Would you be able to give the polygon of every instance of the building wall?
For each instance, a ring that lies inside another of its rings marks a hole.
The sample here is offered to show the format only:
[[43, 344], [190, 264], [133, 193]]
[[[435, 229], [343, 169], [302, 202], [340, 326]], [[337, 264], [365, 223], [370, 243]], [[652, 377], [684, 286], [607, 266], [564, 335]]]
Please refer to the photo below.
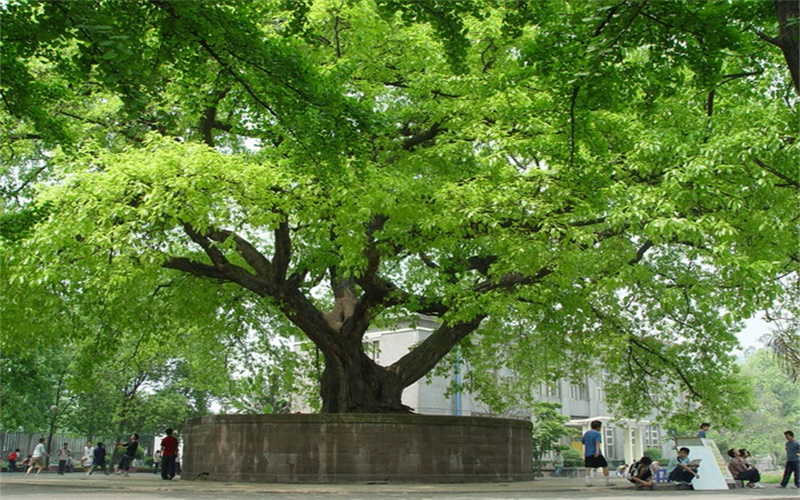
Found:
[[[472, 394], [464, 392], [445, 396], [456, 374], [452, 373], [447, 377], [436, 376], [419, 381], [406, 389], [403, 395], [403, 403], [423, 415], [495, 416], [530, 419], [530, 412], [523, 409], [514, 410], [502, 415], [495, 414]], [[602, 376], [597, 378], [588, 378], [577, 384], [566, 380], [560, 380], [550, 387], [542, 384], [537, 396], [543, 401], [561, 404], [561, 414], [575, 421], [610, 415], [604, 400]], [[372, 352], [377, 352], [376, 361], [385, 366], [397, 361], [415, 345], [429, 336], [437, 326], [433, 319], [423, 318], [416, 327], [405, 324], [394, 330], [371, 331], [366, 335], [365, 340], [377, 344], [372, 346]], [[643, 423], [638, 434], [630, 428], [623, 428], [613, 423], [604, 423], [604, 434], [605, 454], [610, 460], [625, 461], [626, 441], [629, 448], [628, 453], [650, 447], [661, 448], [661, 431], [656, 427], [652, 429]], [[579, 437], [573, 440], [565, 439], [564, 443], [582, 453], [582, 445]], [[634, 443], [637, 435], [642, 442], [639, 447]], [[576, 425], [578, 430], [584, 430]]]

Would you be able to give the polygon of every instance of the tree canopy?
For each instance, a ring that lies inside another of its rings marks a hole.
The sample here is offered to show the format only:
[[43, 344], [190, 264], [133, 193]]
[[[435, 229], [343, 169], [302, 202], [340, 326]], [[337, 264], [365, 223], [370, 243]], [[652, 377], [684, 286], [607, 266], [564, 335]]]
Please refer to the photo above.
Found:
[[[608, 368], [607, 397], [620, 413], [639, 416], [655, 404], [667, 411], [685, 411], [684, 399], [651, 393], [650, 386], [668, 381], [706, 412], [727, 415], [742, 400], [731, 355], [739, 322], [781, 298], [798, 265], [797, 82], [790, 40], [797, 40], [796, 2], [742, 1], [663, 2], [595, 0], [536, 2], [509, 0], [412, 1], [400, 0], [230, 0], [211, 2], [101, 0], [97, 2], [8, 2], [3, 13], [2, 110], [6, 197], [2, 222], [5, 296], [24, 297], [47, 285], [78, 301], [114, 300], [144, 327], [163, 321], [179, 321], [192, 336], [215, 318], [276, 318], [258, 329], [265, 336], [278, 327], [303, 335], [323, 354], [322, 410], [328, 412], [403, 411], [401, 391], [433, 370], [457, 344], [473, 370], [473, 387], [491, 393], [504, 367], [532, 382]], [[379, 366], [363, 352], [362, 337], [369, 328], [422, 314], [439, 318], [441, 327], [391, 366]], [[33, 319], [34, 304], [21, 299], [3, 303], [3, 312], [22, 323]], [[169, 328], [153, 333], [169, 339]]]

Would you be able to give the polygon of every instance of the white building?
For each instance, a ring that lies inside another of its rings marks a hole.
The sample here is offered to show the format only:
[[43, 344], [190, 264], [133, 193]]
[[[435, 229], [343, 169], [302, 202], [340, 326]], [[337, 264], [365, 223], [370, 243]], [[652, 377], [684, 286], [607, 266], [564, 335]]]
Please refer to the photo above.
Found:
[[[583, 432], [589, 429], [590, 421], [597, 419], [603, 421], [605, 456], [613, 463], [630, 463], [642, 456], [645, 449], [652, 448], [663, 449], [662, 429], [648, 421], [619, 421], [610, 417], [604, 398], [602, 379], [586, 378], [578, 383], [562, 380], [553, 385], [541, 384], [538, 396], [541, 400], [560, 404], [562, 414], [570, 418], [569, 425]], [[454, 373], [448, 378], [436, 376], [430, 382], [423, 380], [408, 387], [403, 394], [403, 403], [421, 414], [436, 415], [496, 416], [530, 419], [531, 412], [523, 409], [497, 416], [468, 393], [457, 392], [446, 398], [447, 390], [460, 374]], [[369, 331], [364, 337], [365, 351], [380, 365], [387, 366], [393, 363], [408, 352], [409, 348], [427, 338], [438, 325], [433, 318], [422, 317], [417, 324], [403, 323], [397, 329]], [[571, 447], [582, 452], [579, 436], [570, 443]]]

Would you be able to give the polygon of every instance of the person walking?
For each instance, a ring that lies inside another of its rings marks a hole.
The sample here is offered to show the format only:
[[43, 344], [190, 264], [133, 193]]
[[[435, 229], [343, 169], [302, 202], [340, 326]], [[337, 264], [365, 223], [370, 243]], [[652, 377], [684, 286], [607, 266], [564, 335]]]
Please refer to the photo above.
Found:
[[785, 447], [787, 457], [783, 476], [778, 488], [786, 488], [789, 482], [791, 475], [794, 474], [794, 488], [800, 488], [800, 442], [796, 441], [792, 430], [787, 430], [784, 434], [786, 440]]
[[106, 451], [103, 442], [98, 442], [96, 447], [92, 450], [92, 463], [88, 470], [87, 477], [91, 475], [96, 470], [101, 467], [105, 474], [105, 475], [109, 475], [109, 471], [106, 465]]
[[166, 480], [170, 480], [174, 478], [176, 474], [176, 461], [178, 453], [178, 440], [172, 435], [174, 431], [171, 428], [167, 428], [164, 433], [168, 434], [161, 440], [162, 479]]
[[160, 466], [162, 459], [161, 455], [161, 451], [160, 449], [155, 451], [153, 458], [153, 466], [154, 470], [153, 473], [156, 474], [159, 472]]
[[92, 456], [93, 452], [92, 442], [89, 440], [83, 450], [83, 454], [81, 460], [81, 466], [88, 470], [93, 464]]
[[602, 453], [602, 436], [600, 432], [602, 425], [602, 421], [596, 420], [591, 422], [589, 431], [584, 434], [581, 440], [584, 446], [585, 470], [585, 480], [586, 486], [592, 486], [591, 471], [597, 468], [602, 468], [606, 486], [611, 486], [608, 469], [608, 464]]
[[58, 466], [58, 475], [64, 475], [66, 469], [67, 463], [72, 453], [72, 451], [69, 447], [68, 443], [64, 443], [62, 448], [59, 449], [57, 456], [59, 465]]
[[47, 462], [49, 455], [44, 444], [46, 439], [41, 438], [32, 453], [30, 464], [25, 474], [26, 478], [35, 467], [38, 469], [35, 475], [39, 475], [41, 471], [47, 467]]

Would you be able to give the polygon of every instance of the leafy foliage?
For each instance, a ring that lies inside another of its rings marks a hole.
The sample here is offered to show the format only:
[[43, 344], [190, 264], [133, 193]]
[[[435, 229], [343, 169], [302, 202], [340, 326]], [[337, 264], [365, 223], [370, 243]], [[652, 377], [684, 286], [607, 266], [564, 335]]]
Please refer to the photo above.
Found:
[[745, 448], [755, 455], [764, 455], [771, 454], [780, 461], [785, 457], [783, 432], [789, 429], [797, 428], [800, 423], [800, 387], [787, 376], [768, 349], [759, 349], [747, 356], [742, 366], [743, 383], [752, 389], [754, 396], [753, 405], [738, 408], [741, 419], [741, 426], [737, 428], [724, 428], [718, 429], [720, 436], [717, 441], [721, 449], [736, 448]]
[[559, 441], [562, 437], [575, 435], [577, 431], [565, 425], [569, 418], [561, 414], [560, 409], [561, 405], [544, 402], [536, 402], [533, 407], [532, 414], [533, 430], [531, 440], [533, 448], [533, 456], [535, 461], [540, 461], [545, 454], [560, 448]]
[[[13, 160], [16, 198], [5, 204], [23, 224], [3, 226], [4, 292], [20, 298], [3, 307], [17, 333], [25, 327], [51, 337], [30, 309], [53, 311], [63, 301], [93, 320], [86, 330], [106, 357], [114, 354], [115, 338], [145, 336], [150, 347], [166, 344], [190, 365], [226, 356], [225, 336], [304, 334], [323, 355], [322, 411], [402, 411], [401, 390], [427, 374], [458, 344], [475, 375], [469, 383], [497, 408], [524, 399], [535, 382], [609, 369], [606, 393], [620, 414], [639, 417], [654, 405], [689, 418], [689, 408], [724, 419], [748, 398], [737, 382], [733, 351], [740, 321], [778, 301], [785, 291], [778, 278], [797, 275], [798, 203], [796, 101], [780, 52], [757, 34], [787, 28], [764, 1], [692, 2], [346, 1], [283, 2], [279, 0], [196, 2], [103, 0], [95, 3], [26, 1], [5, 6], [2, 117], [11, 146], [1, 154]], [[420, 314], [439, 318], [442, 327], [391, 367], [379, 367], [364, 354], [360, 339], [370, 326]], [[250, 407], [273, 407], [271, 386], [294, 386], [296, 379], [255, 367], [250, 386], [267, 387]], [[202, 383], [219, 383], [212, 373], [195, 371]], [[35, 207], [48, 207], [38, 219], [24, 218]], [[258, 322], [264, 318], [283, 318], [270, 329]], [[10, 335], [3, 347], [23, 347]], [[209, 346], [208, 354], [197, 354], [194, 345]], [[680, 391], [688, 400], [666, 397]]]

